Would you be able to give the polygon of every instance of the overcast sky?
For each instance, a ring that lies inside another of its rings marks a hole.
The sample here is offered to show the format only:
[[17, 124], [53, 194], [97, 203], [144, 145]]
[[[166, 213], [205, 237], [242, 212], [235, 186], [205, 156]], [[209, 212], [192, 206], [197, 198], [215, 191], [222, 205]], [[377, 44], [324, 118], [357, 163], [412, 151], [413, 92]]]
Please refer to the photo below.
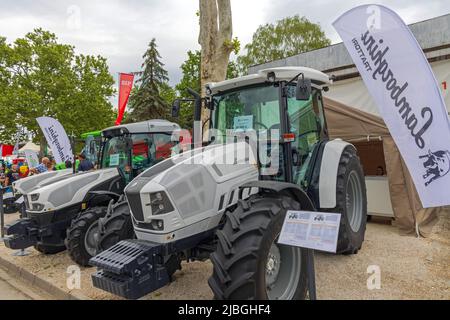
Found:
[[[9, 1], [1, 0], [0, 5], [0, 35], [6, 37], [10, 42], [39, 26], [55, 33], [61, 42], [74, 45], [78, 53], [100, 55], [107, 57], [111, 73], [117, 78], [117, 72], [138, 71], [142, 62], [141, 58], [149, 42], [153, 37], [157, 39], [157, 43], [172, 84], [176, 84], [181, 75], [179, 67], [185, 59], [187, 50], [194, 50], [199, 48], [197, 41], [199, 25], [196, 15], [198, 8], [198, 0], [59, 0], [21, 0]], [[253, 33], [259, 25], [270, 22], [274, 22], [284, 17], [298, 14], [320, 24], [334, 44], [341, 41], [331, 25], [332, 21], [347, 10], [363, 2], [355, 0], [277, 0], [232, 0], [234, 36], [239, 38], [243, 46], [250, 41]], [[450, 13], [450, 0], [387, 0], [367, 2], [383, 4], [398, 12], [408, 24]]]

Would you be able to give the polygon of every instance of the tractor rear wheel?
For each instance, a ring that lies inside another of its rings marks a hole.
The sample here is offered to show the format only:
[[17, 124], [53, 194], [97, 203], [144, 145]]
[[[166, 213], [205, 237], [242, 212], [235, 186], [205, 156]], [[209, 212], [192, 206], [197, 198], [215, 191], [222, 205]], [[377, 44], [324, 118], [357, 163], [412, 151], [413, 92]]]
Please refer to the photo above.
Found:
[[325, 211], [332, 212], [341, 213], [341, 217], [339, 235], [337, 249], [337, 253], [342, 254], [356, 254], [361, 249], [365, 234], [367, 218], [367, 199], [364, 173], [358, 156], [354, 147], [347, 147], [344, 151], [341, 157], [338, 169], [336, 196], [336, 208]]
[[277, 243], [287, 211], [300, 209], [299, 203], [288, 197], [275, 195], [255, 195], [246, 200], [240, 201], [236, 210], [227, 214], [226, 222], [222, 230], [217, 231], [218, 243], [216, 251], [210, 256], [214, 267], [213, 274], [208, 281], [216, 299], [239, 300], [244, 299], [267, 300], [294, 300], [305, 299], [307, 289], [306, 250], [296, 247], [281, 245]]
[[122, 240], [133, 239], [135, 236], [130, 210], [127, 201], [122, 201], [112, 205], [110, 212], [103, 218], [99, 219], [99, 237], [97, 245], [97, 249], [98, 253], [108, 249]]
[[67, 230], [66, 245], [70, 256], [74, 262], [81, 266], [89, 266], [89, 260], [97, 254], [97, 245], [99, 234], [98, 223], [98, 219], [106, 215], [107, 207], [92, 207], [82, 212], [72, 221], [71, 225]]

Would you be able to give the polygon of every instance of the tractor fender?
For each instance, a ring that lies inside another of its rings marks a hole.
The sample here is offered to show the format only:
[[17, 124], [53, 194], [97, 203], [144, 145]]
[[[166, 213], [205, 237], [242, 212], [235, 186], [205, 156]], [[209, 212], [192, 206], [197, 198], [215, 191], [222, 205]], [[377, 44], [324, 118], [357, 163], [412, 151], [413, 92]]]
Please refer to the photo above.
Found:
[[239, 199], [242, 199], [243, 191], [246, 189], [258, 188], [261, 191], [276, 193], [286, 195], [291, 197], [299, 203], [304, 210], [309, 211], [317, 211], [314, 207], [313, 203], [309, 197], [299, 186], [295, 184], [275, 181], [253, 181], [245, 184], [239, 187]]
[[339, 164], [342, 154], [347, 147], [355, 148], [353, 145], [340, 139], [336, 139], [326, 143], [322, 156], [320, 167], [319, 186], [319, 194], [320, 208], [327, 209], [331, 209], [336, 207], [336, 197], [337, 177]]

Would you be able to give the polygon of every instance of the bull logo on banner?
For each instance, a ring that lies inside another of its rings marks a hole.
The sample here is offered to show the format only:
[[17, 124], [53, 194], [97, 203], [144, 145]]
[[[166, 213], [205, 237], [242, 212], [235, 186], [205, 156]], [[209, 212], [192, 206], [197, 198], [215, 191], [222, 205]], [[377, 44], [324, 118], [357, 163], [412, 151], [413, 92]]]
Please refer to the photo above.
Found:
[[430, 185], [434, 181], [439, 179], [447, 175], [450, 171], [450, 151], [445, 151], [431, 152], [431, 149], [428, 154], [420, 157], [420, 159], [426, 159], [423, 165], [426, 170], [426, 174], [422, 177], [426, 180], [429, 180], [425, 184], [426, 187]]

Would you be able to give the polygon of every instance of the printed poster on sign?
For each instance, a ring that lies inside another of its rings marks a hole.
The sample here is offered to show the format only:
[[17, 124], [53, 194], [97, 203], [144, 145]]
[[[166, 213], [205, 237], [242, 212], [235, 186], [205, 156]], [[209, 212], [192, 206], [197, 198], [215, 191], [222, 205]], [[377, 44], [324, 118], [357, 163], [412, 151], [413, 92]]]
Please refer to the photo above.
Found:
[[334, 253], [336, 253], [341, 215], [336, 213], [309, 212], [307, 211], [288, 211], [281, 231], [278, 243], [288, 245], [323, 251]]

